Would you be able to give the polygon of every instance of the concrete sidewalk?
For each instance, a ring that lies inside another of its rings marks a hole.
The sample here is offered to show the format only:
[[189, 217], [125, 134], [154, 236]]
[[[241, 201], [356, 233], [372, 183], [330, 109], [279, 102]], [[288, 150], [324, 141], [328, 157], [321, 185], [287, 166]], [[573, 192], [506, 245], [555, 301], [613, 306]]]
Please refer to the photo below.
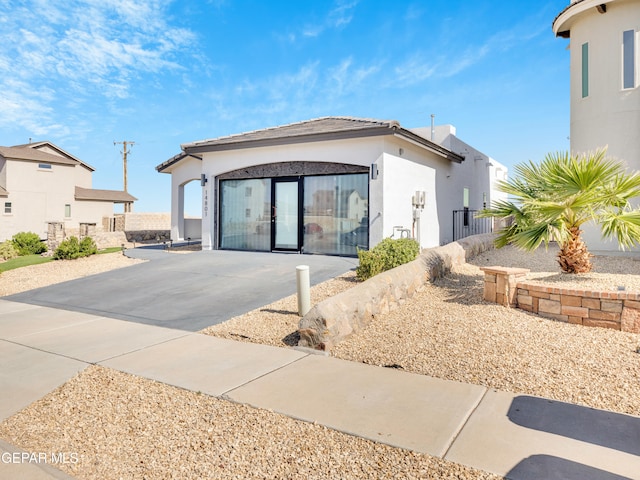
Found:
[[[298, 350], [236, 342], [184, 331], [32, 305], [0, 300], [0, 419], [10, 416], [66, 381], [89, 364], [97, 364], [184, 388], [274, 411], [379, 442], [432, 455], [514, 479], [640, 479], [640, 418], [533, 397], [489, 390], [480, 386], [460, 383], [346, 361]], [[0, 478], [65, 478], [31, 465], [4, 464], [0, 462]], [[0, 443], [0, 453], [9, 451], [12, 447]]]

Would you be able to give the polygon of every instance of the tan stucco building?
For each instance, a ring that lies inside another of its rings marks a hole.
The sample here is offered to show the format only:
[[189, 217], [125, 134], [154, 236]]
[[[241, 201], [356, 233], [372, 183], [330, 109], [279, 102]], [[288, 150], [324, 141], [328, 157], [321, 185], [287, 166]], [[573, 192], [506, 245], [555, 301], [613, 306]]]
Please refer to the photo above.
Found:
[[18, 232], [29, 231], [46, 238], [48, 222], [62, 222], [69, 233], [79, 229], [81, 223], [95, 224], [98, 230], [102, 229], [102, 219], [113, 215], [114, 204], [131, 204], [137, 199], [124, 191], [92, 189], [92, 175], [95, 169], [50, 142], [44, 141], [9, 147], [0, 147], [0, 242], [9, 239]]

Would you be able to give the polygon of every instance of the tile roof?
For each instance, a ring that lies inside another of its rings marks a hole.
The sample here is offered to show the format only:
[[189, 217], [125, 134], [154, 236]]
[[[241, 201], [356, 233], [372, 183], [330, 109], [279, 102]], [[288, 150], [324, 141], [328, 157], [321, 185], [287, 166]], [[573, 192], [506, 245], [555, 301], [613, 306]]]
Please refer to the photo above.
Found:
[[[55, 156], [53, 157], [58, 157], [62, 158], [66, 157], [71, 160], [77, 163], [82, 165], [91, 171], [95, 171], [95, 168], [54, 144], [49, 141], [43, 141], [31, 142], [26, 144], [16, 145], [7, 148], [26, 148], [43, 153], [49, 153], [45, 151], [44, 152], [44, 148], [48, 148], [53, 150], [59, 153], [61, 155], [51, 154]], [[56, 163], [62, 163], [61, 161]]]
[[75, 200], [108, 201], [118, 203], [127, 203], [136, 201], [137, 198], [124, 191], [111, 190], [89, 189], [76, 186], [75, 189]]
[[157, 172], [162, 172], [169, 167], [179, 162], [185, 158], [190, 156], [198, 160], [202, 160], [202, 157], [198, 155], [190, 155], [184, 152], [175, 155], [166, 161], [156, 167]]
[[32, 148], [19, 146], [15, 147], [6, 147], [0, 146], [0, 155], [9, 159], [29, 161], [34, 161], [46, 163], [69, 165], [76, 165], [80, 162], [76, 160], [40, 151], [40, 150]]
[[194, 142], [182, 145], [183, 153], [177, 155], [155, 168], [160, 172], [183, 159], [190, 154], [194, 155], [206, 152], [291, 144], [318, 141], [370, 137], [382, 135], [393, 135], [398, 136], [417, 144], [445, 158], [458, 163], [464, 161], [463, 157], [403, 127], [395, 120], [381, 120], [341, 116], [339, 117], [323, 117], [285, 125], [216, 138]]
[[399, 122], [392, 120], [388, 121], [350, 117], [323, 117], [314, 119], [263, 129], [206, 140], [198, 141], [182, 146], [185, 151], [198, 151], [198, 147], [205, 147], [263, 141], [268, 140], [287, 139], [327, 134], [348, 133], [355, 137], [357, 133], [368, 133], [372, 130], [379, 130], [385, 133], [393, 127], [400, 128]]

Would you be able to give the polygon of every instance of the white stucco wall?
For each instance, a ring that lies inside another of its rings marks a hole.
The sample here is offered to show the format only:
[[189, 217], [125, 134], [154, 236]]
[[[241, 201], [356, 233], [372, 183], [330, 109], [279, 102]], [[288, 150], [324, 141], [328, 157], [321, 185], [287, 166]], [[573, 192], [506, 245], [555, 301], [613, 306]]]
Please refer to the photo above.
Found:
[[[408, 229], [415, 238], [419, 236], [422, 249], [440, 245], [440, 226], [437, 213], [436, 196], [436, 169], [429, 165], [424, 161], [416, 161], [388, 153], [383, 155], [381, 169], [383, 185], [383, 208], [381, 209], [383, 222], [383, 237], [399, 238], [399, 232], [393, 227], [402, 227]], [[420, 220], [414, 223], [414, 211], [412, 203], [412, 198], [417, 191], [425, 192], [425, 207], [420, 212]], [[407, 149], [403, 149], [403, 156], [408, 154]]]
[[[214, 244], [213, 233], [213, 218], [214, 180], [218, 175], [246, 167], [275, 163], [300, 161], [342, 163], [370, 167], [380, 156], [384, 147], [384, 141], [380, 138], [371, 138], [367, 139], [359, 139], [304, 143], [280, 146], [254, 148], [204, 153], [202, 163], [202, 170], [210, 180], [207, 184], [207, 194], [210, 200], [209, 216], [203, 216], [202, 227], [202, 243], [203, 249], [212, 249]], [[371, 212], [379, 210], [370, 194], [369, 207]], [[372, 245], [374, 237], [371, 238]]]
[[[592, 8], [576, 16], [572, 23], [570, 44], [571, 138], [571, 148], [573, 152], [586, 152], [607, 146], [609, 155], [624, 161], [633, 169], [640, 169], [640, 91], [638, 84], [639, 56], [637, 36], [640, 29], [640, 1], [615, 1], [607, 4], [607, 13], [601, 14]], [[625, 30], [636, 30], [636, 89], [622, 89], [622, 37]], [[582, 46], [585, 42], [589, 44], [589, 95], [582, 99]]]
[[[457, 137], [455, 127], [451, 125], [435, 125], [434, 130], [434, 141], [446, 148], [465, 157], [465, 161], [460, 164], [454, 163], [441, 165], [437, 169], [436, 177], [438, 209], [441, 230], [440, 239], [441, 244], [450, 243], [453, 239], [453, 210], [463, 210], [464, 189], [467, 188], [469, 193], [469, 210], [478, 210], [491, 206], [492, 202], [507, 198], [506, 194], [498, 191], [497, 186], [498, 181], [507, 179], [508, 175], [507, 167]], [[431, 127], [420, 127], [412, 130], [431, 139]]]
[[[185, 235], [184, 212], [184, 186], [191, 181], [195, 181], [200, 182], [201, 173], [203, 173], [202, 162], [192, 157], [188, 157], [182, 161], [171, 170], [171, 240], [177, 241], [186, 239], [188, 235]], [[210, 191], [211, 185], [209, 181], [204, 189], [203, 187], [203, 202], [202, 206], [203, 216], [202, 220], [204, 233], [206, 221], [208, 224], [210, 206], [205, 213], [204, 196], [204, 190]], [[211, 236], [203, 236], [202, 239], [203, 248], [207, 249], [210, 248]]]
[[[599, 13], [595, 8], [601, 1], [585, 0], [567, 11], [558, 20], [554, 26], [558, 30], [570, 30], [570, 99], [571, 117], [570, 134], [571, 152], [583, 153], [606, 147], [608, 155], [623, 162], [629, 169], [640, 170], [640, 0], [615, 0], [606, 2], [606, 13]], [[635, 30], [635, 49], [636, 87], [631, 89], [623, 89], [623, 58], [622, 53], [623, 31]], [[617, 242], [602, 241], [599, 229], [593, 226], [585, 226], [584, 238], [591, 250], [618, 250]], [[582, 98], [582, 46], [588, 42], [589, 62], [589, 95]]]
[[426, 195], [426, 206], [420, 213], [420, 238], [422, 247], [431, 247], [452, 241], [452, 211], [463, 207], [463, 187], [469, 187], [472, 209], [482, 209], [483, 193], [487, 194], [487, 202], [491, 201], [491, 179], [501, 165], [496, 162], [491, 166], [491, 159], [455, 138], [449, 140], [458, 147], [482, 156], [479, 160], [468, 159], [461, 164], [457, 164], [399, 137], [381, 136], [367, 138], [326, 141], [202, 153], [202, 161], [186, 158], [170, 167], [172, 178], [172, 239], [179, 239], [178, 232], [185, 231], [179, 225], [182, 208], [181, 187], [191, 179], [199, 179], [202, 172], [208, 180], [203, 192], [202, 243], [204, 249], [214, 248], [215, 186], [215, 178], [219, 175], [248, 167], [284, 162], [322, 162], [358, 165], [369, 168], [376, 163], [379, 172], [378, 179], [369, 179], [369, 223], [370, 247], [394, 234], [394, 226], [402, 226], [417, 234], [413, 216], [412, 197], [416, 191], [424, 191]]

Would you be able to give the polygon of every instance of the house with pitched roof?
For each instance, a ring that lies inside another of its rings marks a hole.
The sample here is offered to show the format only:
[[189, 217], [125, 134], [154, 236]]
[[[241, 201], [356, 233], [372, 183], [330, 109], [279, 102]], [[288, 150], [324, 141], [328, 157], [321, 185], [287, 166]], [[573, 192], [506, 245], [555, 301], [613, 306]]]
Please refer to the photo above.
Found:
[[44, 239], [47, 235], [48, 222], [64, 223], [67, 232], [77, 232], [81, 224], [94, 224], [101, 230], [103, 217], [113, 215], [114, 204], [131, 204], [137, 199], [125, 191], [92, 189], [92, 175], [95, 169], [52, 143], [45, 141], [7, 147], [0, 146], [0, 202], [2, 209], [0, 216], [0, 242], [9, 239], [18, 232], [27, 231], [36, 233]]
[[396, 122], [348, 117], [324, 117], [276, 127], [190, 143], [181, 146], [181, 152], [156, 167], [158, 172], [172, 175], [172, 240], [183, 240], [194, 230], [184, 215], [184, 187], [191, 182], [199, 182], [202, 189], [202, 217], [197, 228], [203, 249], [224, 249], [262, 251], [282, 251], [355, 256], [357, 248], [370, 248], [386, 237], [409, 237], [417, 239], [424, 249], [453, 241], [453, 211], [480, 209], [496, 198], [494, 184], [499, 175], [506, 175], [506, 169], [496, 161], [458, 140], [453, 127], [410, 130]]

